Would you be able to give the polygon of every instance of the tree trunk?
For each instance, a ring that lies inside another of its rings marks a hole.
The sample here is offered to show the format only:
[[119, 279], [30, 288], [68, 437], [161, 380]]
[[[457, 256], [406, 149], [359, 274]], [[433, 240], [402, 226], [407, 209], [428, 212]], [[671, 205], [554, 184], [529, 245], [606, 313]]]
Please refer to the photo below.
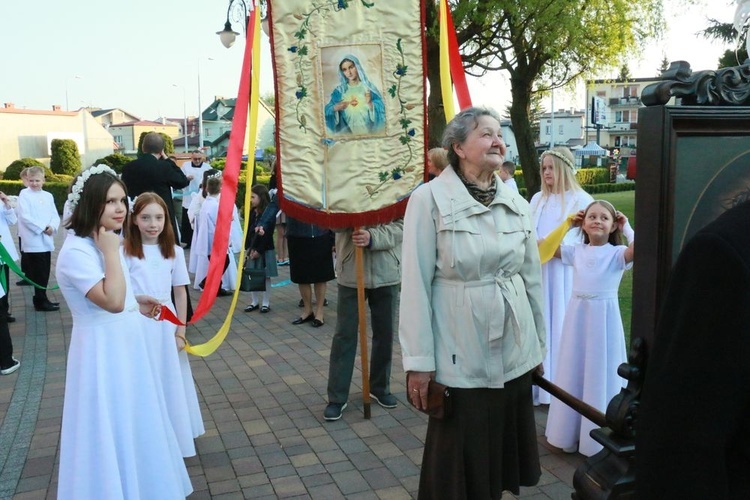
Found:
[[435, 3], [429, 2], [426, 6], [426, 13], [425, 20], [427, 33], [425, 38], [426, 46], [426, 68], [429, 85], [429, 91], [427, 103], [427, 120], [428, 148], [439, 147], [446, 124], [443, 103], [440, 79], [440, 58], [438, 38], [437, 9]]
[[521, 166], [527, 191], [527, 200], [531, 198], [540, 188], [540, 177], [538, 157], [530, 124], [528, 118], [530, 112], [531, 96], [531, 82], [527, 82], [522, 79], [511, 78], [512, 103], [510, 110], [510, 116], [519, 153]]

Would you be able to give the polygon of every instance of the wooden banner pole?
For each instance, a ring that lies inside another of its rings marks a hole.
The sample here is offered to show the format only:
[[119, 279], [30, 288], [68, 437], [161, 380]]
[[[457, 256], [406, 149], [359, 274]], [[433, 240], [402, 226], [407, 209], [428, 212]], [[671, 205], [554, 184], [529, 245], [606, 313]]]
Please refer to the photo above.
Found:
[[[368, 355], [367, 332], [365, 305], [365, 289], [363, 259], [363, 248], [355, 245], [355, 260], [357, 279], [357, 286], [359, 329], [359, 340], [361, 356], [362, 388], [363, 397], [364, 415], [364, 419], [370, 419], [371, 415], [370, 400], [369, 370]], [[359, 229], [355, 227], [355, 231]]]

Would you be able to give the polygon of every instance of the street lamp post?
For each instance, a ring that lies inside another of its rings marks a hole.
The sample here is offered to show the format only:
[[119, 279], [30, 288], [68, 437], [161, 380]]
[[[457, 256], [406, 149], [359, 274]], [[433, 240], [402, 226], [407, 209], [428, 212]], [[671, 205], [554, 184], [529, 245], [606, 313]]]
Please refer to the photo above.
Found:
[[234, 43], [236, 39], [236, 36], [240, 34], [232, 29], [232, 20], [236, 22], [246, 21], [243, 27], [243, 31], [246, 29], [248, 17], [247, 5], [244, 0], [230, 0], [228, 5], [226, 22], [222, 31], [216, 32], [225, 48], [230, 48]]
[[186, 102], [186, 98], [185, 87], [176, 84], [172, 84], [173, 88], [174, 87], [182, 88], [183, 94], [183, 125], [184, 147], [185, 153], [189, 152], [188, 139], [187, 121]]
[[72, 79], [82, 79], [82, 77], [78, 75], [74, 75], [76, 76], [68, 78], [65, 81], [65, 103], [66, 111], [69, 111], [69, 107], [68, 88], [68, 82]]

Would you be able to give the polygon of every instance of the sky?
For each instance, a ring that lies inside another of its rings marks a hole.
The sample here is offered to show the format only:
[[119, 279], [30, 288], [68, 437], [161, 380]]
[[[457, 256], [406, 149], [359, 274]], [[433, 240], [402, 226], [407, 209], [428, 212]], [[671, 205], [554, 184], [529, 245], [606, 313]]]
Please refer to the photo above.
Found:
[[[223, 29], [228, 2], [221, 0], [79, 0], [71, 2], [37, 0], [30, 2], [1, 2], [0, 18], [5, 21], [0, 32], [0, 45], [3, 49], [2, 76], [0, 80], [0, 103], [13, 102], [17, 108], [51, 109], [54, 104], [76, 110], [80, 107], [121, 108], [142, 118], [195, 116], [213, 101], [214, 96], [236, 97], [245, 41], [241, 34], [233, 47], [225, 49], [215, 33]], [[638, 57], [627, 61], [633, 77], [653, 77], [665, 54], [669, 60], [688, 60], [694, 70], [715, 68], [717, 59], [727, 47], [698, 38], [695, 33], [707, 25], [707, 16], [731, 23], [735, 7], [729, 0], [697, 0], [698, 4], [687, 9], [681, 0], [664, 0], [668, 26], [663, 40], [643, 49]], [[503, 112], [510, 98], [509, 85], [504, 74], [496, 73], [477, 79], [469, 78], [469, 86], [474, 104], [491, 106]], [[581, 86], [555, 93], [555, 108], [584, 107], [585, 97]], [[272, 93], [273, 85], [268, 39], [262, 34], [261, 94]], [[602, 78], [616, 76], [617, 71], [596, 76]]]

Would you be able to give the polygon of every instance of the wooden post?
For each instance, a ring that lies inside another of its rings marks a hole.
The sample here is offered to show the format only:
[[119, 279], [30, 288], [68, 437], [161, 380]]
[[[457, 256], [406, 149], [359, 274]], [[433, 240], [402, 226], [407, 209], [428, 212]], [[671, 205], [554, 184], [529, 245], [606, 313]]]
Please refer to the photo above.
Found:
[[[365, 305], [365, 289], [363, 259], [363, 248], [355, 245], [355, 260], [357, 279], [358, 312], [359, 322], [359, 340], [361, 356], [362, 388], [363, 397], [364, 415], [364, 419], [370, 419], [371, 415], [370, 400], [369, 370], [368, 355], [367, 332]], [[355, 227], [355, 231], [359, 229]]]

